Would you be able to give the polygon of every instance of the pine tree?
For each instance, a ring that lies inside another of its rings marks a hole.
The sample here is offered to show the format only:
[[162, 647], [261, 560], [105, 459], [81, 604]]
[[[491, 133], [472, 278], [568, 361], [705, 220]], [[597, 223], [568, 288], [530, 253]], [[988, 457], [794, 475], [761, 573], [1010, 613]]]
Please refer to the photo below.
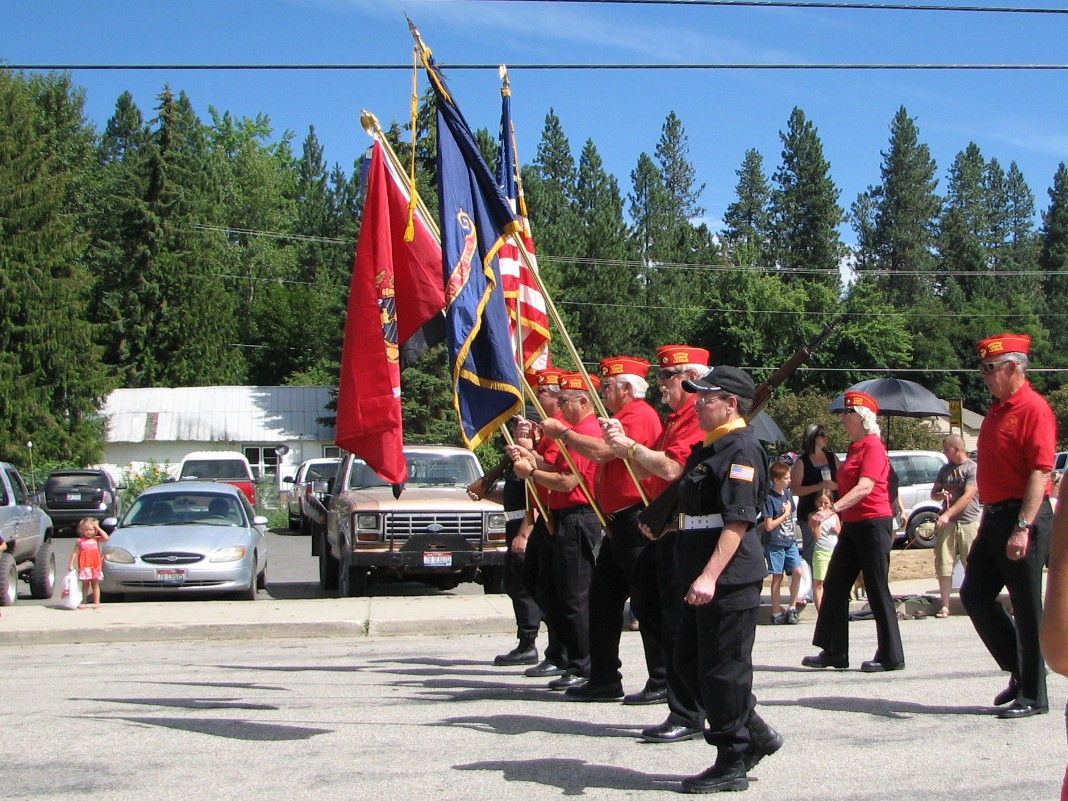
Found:
[[[87, 240], [77, 229], [76, 209], [71, 209], [67, 180], [76, 160], [68, 158], [86, 135], [78, 126], [66, 130], [76, 141], [65, 140], [60, 129], [51, 138], [42, 136], [35, 123], [48, 118], [60, 107], [81, 108], [81, 96], [69, 93], [64, 101], [43, 109], [34, 104], [40, 97], [22, 76], [0, 70], [0, 302], [5, 313], [0, 316], [0, 458], [25, 464], [26, 443], [31, 440], [40, 458], [88, 463], [98, 458], [103, 446], [103, 420], [97, 415], [108, 387], [87, 313], [89, 277], [82, 264]], [[52, 155], [51, 146], [68, 157]]]
[[946, 282], [959, 285], [967, 302], [982, 295], [983, 280], [988, 269], [988, 249], [990, 224], [987, 218], [989, 209], [985, 184], [987, 180], [987, 163], [976, 143], [970, 143], [965, 150], [957, 154], [949, 172], [946, 198], [937, 242], [940, 272], [947, 276]]
[[[531, 169], [523, 171], [524, 187], [530, 222], [538, 252], [538, 263], [543, 279], [554, 296], [559, 287], [562, 262], [554, 260], [572, 258], [577, 252], [577, 220], [575, 214], [575, 193], [577, 172], [570, 144], [563, 130], [561, 120], [551, 108], [546, 116], [542, 133]], [[561, 307], [561, 312], [567, 312], [566, 307]]]
[[763, 166], [763, 157], [756, 149], [748, 149], [745, 154], [742, 165], [736, 172], [738, 180], [735, 190], [736, 200], [729, 205], [724, 215], [725, 228], [722, 236], [732, 262], [741, 265], [767, 266], [766, 255], [770, 246], [771, 230], [770, 201], [771, 191]]
[[1058, 355], [1057, 364], [1063, 364], [1064, 354], [1068, 352], [1068, 327], [1063, 322], [1068, 319], [1068, 169], [1061, 161], [1053, 179], [1053, 186], [1047, 191], [1051, 203], [1042, 216], [1043, 221], [1040, 233], [1041, 246], [1038, 263], [1045, 276], [1043, 291], [1046, 309], [1050, 316], [1048, 325], [1051, 353]]
[[845, 251], [838, 233], [838, 225], [844, 221], [844, 214], [838, 203], [839, 191], [830, 176], [830, 165], [824, 157], [822, 144], [815, 127], [799, 108], [795, 108], [790, 117], [787, 130], [779, 134], [783, 145], [782, 162], [773, 176], [772, 210], [773, 251], [776, 263], [788, 280], [803, 280], [811, 284], [821, 284], [836, 295], [840, 284], [838, 268]]

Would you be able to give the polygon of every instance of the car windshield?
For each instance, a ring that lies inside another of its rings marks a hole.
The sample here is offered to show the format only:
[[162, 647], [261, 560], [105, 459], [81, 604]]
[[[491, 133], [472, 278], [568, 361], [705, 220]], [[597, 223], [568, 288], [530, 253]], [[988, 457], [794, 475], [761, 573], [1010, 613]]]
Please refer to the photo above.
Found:
[[229, 495], [202, 493], [169, 492], [139, 496], [124, 518], [121, 526], [155, 526], [196, 524], [224, 526], [244, 526], [244, 518], [237, 500]]
[[308, 482], [327, 480], [336, 474], [337, 463], [329, 463], [327, 464], [313, 464], [308, 466], [305, 475], [304, 480]]
[[233, 480], [246, 481], [250, 480], [249, 471], [241, 460], [213, 459], [205, 459], [203, 460], [189, 460], [183, 464], [179, 478], [185, 480]]
[[66, 475], [51, 475], [46, 481], [46, 492], [58, 492], [76, 488], [87, 487], [107, 489], [107, 480], [101, 474], [70, 474]]
[[[466, 486], [478, 478], [480, 474], [477, 464], [473, 456], [466, 454], [444, 454], [425, 452], [405, 453], [409, 476], [406, 486]], [[348, 489], [360, 489], [389, 486], [387, 482], [381, 478], [367, 465], [361, 461], [356, 461], [350, 474]]]

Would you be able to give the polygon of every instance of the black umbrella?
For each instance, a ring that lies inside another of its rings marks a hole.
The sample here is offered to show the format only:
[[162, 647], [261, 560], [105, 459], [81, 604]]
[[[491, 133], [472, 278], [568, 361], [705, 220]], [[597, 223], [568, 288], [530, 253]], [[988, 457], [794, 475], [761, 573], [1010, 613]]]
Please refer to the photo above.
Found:
[[758, 439], [764, 442], [773, 444], [786, 442], [786, 438], [777, 423], [765, 412], [761, 411], [753, 420], [749, 422], [749, 426]]
[[[935, 416], [948, 417], [950, 414], [947, 402], [938, 398], [931, 392], [916, 382], [895, 378], [880, 378], [859, 382], [846, 391], [858, 391], [867, 393], [877, 401], [881, 414], [892, 416], [901, 416], [919, 418]], [[840, 412], [844, 410], [844, 393], [834, 399], [828, 409], [833, 412]]]

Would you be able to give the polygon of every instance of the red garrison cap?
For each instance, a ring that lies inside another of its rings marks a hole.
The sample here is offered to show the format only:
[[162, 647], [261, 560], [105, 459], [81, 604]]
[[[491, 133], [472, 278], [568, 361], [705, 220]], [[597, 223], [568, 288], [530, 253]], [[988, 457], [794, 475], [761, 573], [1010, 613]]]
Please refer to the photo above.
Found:
[[602, 377], [618, 375], [633, 375], [643, 378], [648, 374], [649, 362], [643, 359], [627, 356], [619, 356], [617, 357], [608, 357], [601, 360], [600, 365], [600, 373]]
[[559, 384], [562, 389], [585, 391], [596, 391], [600, 386], [600, 379], [595, 375], [589, 375], [590, 385], [586, 384], [581, 373], [575, 372], [568, 372], [559, 374]]
[[981, 360], [1012, 352], [1028, 354], [1031, 342], [1031, 337], [1024, 334], [1004, 333], [978, 341], [978, 350]]
[[657, 361], [661, 368], [690, 364], [709, 365], [710, 353], [707, 349], [685, 345], [665, 345], [657, 349]]
[[857, 391], [847, 391], [844, 396], [844, 409], [847, 411], [855, 407], [863, 407], [867, 408], [877, 415], [880, 410], [877, 401], [870, 395], [866, 393]]
[[534, 374], [536, 378], [537, 386], [561, 386], [560, 378], [563, 374], [563, 371], [555, 368], [548, 368], [538, 371]]

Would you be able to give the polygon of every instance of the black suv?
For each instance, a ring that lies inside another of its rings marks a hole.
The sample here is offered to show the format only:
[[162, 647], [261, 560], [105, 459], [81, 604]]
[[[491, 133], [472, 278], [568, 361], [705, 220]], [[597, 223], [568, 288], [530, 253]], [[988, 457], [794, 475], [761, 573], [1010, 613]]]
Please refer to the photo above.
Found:
[[119, 493], [121, 486], [116, 485], [107, 471], [95, 469], [53, 471], [47, 479], [42, 498], [42, 509], [51, 517], [56, 531], [75, 528], [80, 519], [91, 517], [100, 520], [109, 517], [121, 517], [121, 499]]

